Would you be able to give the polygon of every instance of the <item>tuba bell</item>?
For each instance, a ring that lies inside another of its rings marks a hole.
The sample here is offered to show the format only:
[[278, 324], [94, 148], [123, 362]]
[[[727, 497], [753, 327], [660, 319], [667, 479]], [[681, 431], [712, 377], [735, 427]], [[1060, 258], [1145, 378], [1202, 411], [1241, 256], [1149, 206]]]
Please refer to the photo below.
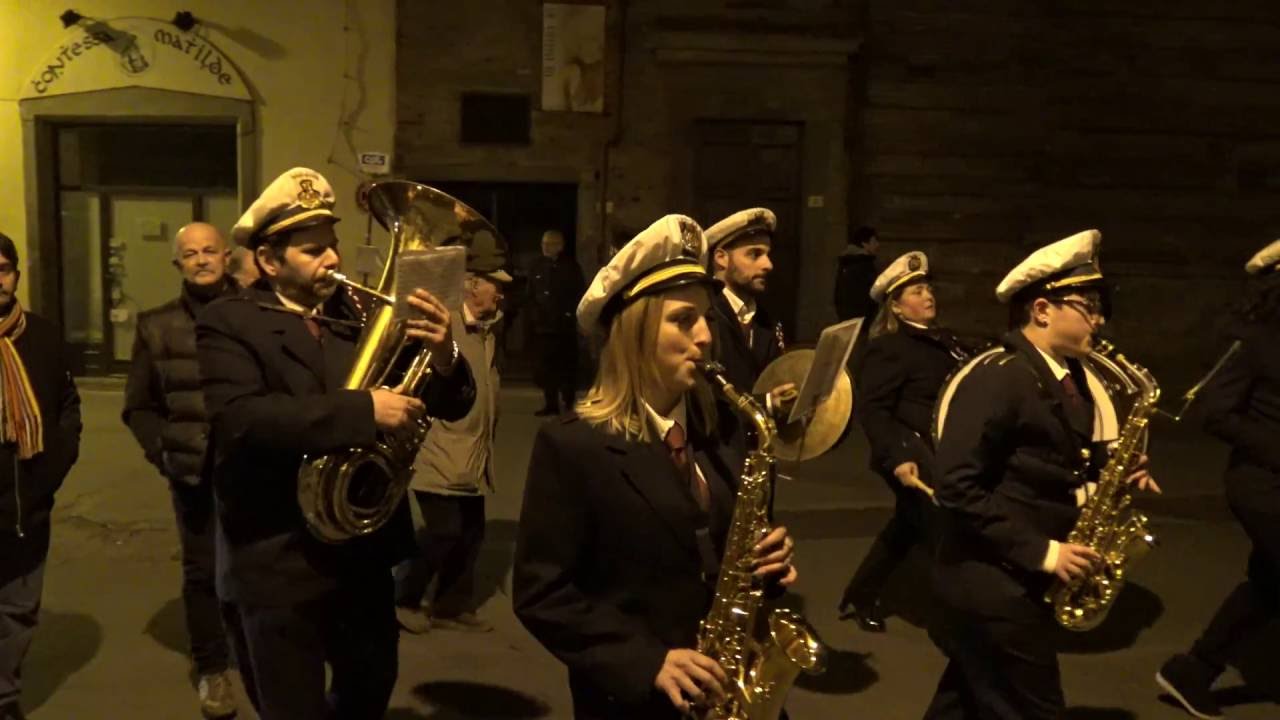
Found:
[[[403, 299], [414, 290], [400, 266], [404, 260], [455, 245], [471, 250], [477, 238], [487, 235], [492, 245], [484, 250], [502, 257], [506, 248], [497, 230], [478, 212], [447, 194], [428, 186], [403, 180], [391, 180], [373, 184], [368, 195], [370, 213], [391, 236], [388, 257], [377, 285], [369, 289], [336, 272], [332, 279], [373, 301], [355, 350], [355, 358], [343, 384], [344, 389], [365, 390], [388, 388], [405, 395], [418, 395], [430, 377], [430, 352], [407, 338]], [[406, 493], [413, 471], [413, 461], [429, 428], [429, 420], [422, 419], [407, 433], [380, 433], [372, 446], [348, 449], [324, 455], [304, 457], [297, 483], [298, 502], [312, 535], [325, 543], [338, 543], [374, 532], [389, 520]]]

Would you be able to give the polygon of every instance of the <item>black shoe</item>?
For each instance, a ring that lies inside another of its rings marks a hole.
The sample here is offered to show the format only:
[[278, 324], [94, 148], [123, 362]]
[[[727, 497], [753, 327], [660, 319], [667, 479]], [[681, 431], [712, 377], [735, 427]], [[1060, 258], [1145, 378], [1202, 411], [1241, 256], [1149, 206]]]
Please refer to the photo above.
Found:
[[840, 620], [853, 620], [862, 630], [869, 632], [882, 633], [887, 631], [885, 614], [879, 599], [866, 602], [860, 602], [848, 601], [842, 602], [840, 609], [841, 613]]
[[1213, 720], [1223, 717], [1221, 710], [1211, 693], [1211, 687], [1218, 673], [1208, 666], [1191, 655], [1179, 654], [1169, 659], [1156, 674], [1155, 679], [1158, 685], [1172, 696], [1190, 715], [1207, 720]]
[[548, 407], [544, 406], [543, 408], [535, 412], [535, 416], [540, 417], [555, 416], [560, 414], [559, 408], [554, 407]]

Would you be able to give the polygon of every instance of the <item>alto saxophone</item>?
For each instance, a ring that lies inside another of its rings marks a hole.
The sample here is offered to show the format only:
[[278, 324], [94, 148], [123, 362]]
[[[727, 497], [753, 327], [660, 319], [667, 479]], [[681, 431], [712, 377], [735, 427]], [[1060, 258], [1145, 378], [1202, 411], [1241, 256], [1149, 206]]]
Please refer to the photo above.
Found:
[[825, 668], [826, 650], [799, 614], [787, 609], [774, 609], [768, 617], [764, 637], [756, 638], [757, 617], [763, 597], [763, 582], [753, 574], [753, 547], [770, 531], [769, 510], [776, 470], [771, 450], [777, 431], [772, 417], [747, 393], [739, 393], [723, 374], [723, 367], [713, 362], [698, 366], [714, 387], [755, 427], [756, 446], [748, 455], [742, 473], [711, 610], [700, 626], [696, 650], [718, 662], [730, 681], [725, 700], [701, 710], [699, 717], [708, 720], [777, 720], [788, 692], [799, 673], [818, 674]]
[[1096, 489], [1087, 499], [1073, 528], [1066, 542], [1092, 547], [1102, 558], [1096, 569], [1067, 583], [1056, 580], [1044, 598], [1052, 604], [1054, 617], [1061, 626], [1071, 631], [1088, 631], [1102, 623], [1126, 581], [1130, 567], [1158, 543], [1148, 527], [1148, 517], [1131, 508], [1132, 490], [1128, 478], [1135, 470], [1144, 452], [1147, 427], [1160, 396], [1160, 387], [1148, 370], [1129, 361], [1120, 353], [1110, 357], [1114, 348], [1104, 341], [1091, 357], [1095, 366], [1114, 376], [1122, 389], [1133, 393], [1136, 397], [1098, 481]]

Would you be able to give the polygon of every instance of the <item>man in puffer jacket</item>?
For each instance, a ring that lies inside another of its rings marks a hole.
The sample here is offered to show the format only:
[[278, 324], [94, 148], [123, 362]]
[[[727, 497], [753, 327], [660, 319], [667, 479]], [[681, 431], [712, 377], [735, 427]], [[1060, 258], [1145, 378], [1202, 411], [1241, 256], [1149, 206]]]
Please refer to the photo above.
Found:
[[193, 664], [196, 670], [201, 713], [208, 719], [234, 716], [235, 704], [227, 672], [229, 651], [215, 586], [215, 515], [212, 483], [203, 471], [208, 433], [207, 419], [196, 354], [195, 317], [213, 299], [239, 290], [226, 271], [228, 245], [214, 226], [199, 222], [182, 227], [174, 238], [174, 264], [184, 278], [178, 298], [139, 315], [122, 416], [144, 450], [147, 459], [168, 479], [182, 548], [183, 598]]

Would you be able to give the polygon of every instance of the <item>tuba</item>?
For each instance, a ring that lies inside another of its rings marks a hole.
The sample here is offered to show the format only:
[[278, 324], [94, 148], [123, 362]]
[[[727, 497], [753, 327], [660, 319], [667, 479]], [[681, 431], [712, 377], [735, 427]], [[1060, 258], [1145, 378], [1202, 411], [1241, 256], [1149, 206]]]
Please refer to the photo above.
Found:
[[1071, 631], [1088, 631], [1102, 623], [1126, 582], [1129, 569], [1157, 544], [1145, 515], [1131, 508], [1132, 492], [1128, 479], [1145, 451], [1148, 425], [1160, 396], [1159, 385], [1148, 370], [1129, 361], [1103, 340], [1089, 359], [1090, 368], [1099, 376], [1112, 401], [1130, 398], [1131, 407], [1114, 443], [1107, 463], [1100, 474], [1096, 489], [1088, 497], [1073, 528], [1067, 538], [1067, 542], [1088, 546], [1098, 552], [1102, 560], [1097, 569], [1068, 583], [1056, 579], [1045, 596], [1059, 625]]
[[[398, 393], [418, 396], [431, 376], [430, 352], [406, 338], [406, 321], [409, 317], [403, 301], [416, 287], [411, 278], [415, 260], [449, 246], [462, 246], [470, 250], [476, 237], [488, 234], [493, 244], [492, 252], [500, 256], [504, 247], [498, 231], [476, 211], [447, 194], [427, 186], [399, 179], [373, 184], [368, 195], [370, 213], [391, 235], [389, 254], [377, 286], [369, 289], [336, 272], [331, 277], [359, 294], [371, 296], [376, 304], [366, 315], [364, 327], [356, 347], [354, 362], [344, 381], [344, 389], [365, 390], [389, 388]], [[424, 417], [407, 433], [379, 433], [374, 445], [303, 458], [297, 485], [298, 502], [311, 533], [325, 543], [338, 543], [376, 531], [390, 519], [404, 496], [413, 473], [413, 461], [430, 425]]]
[[696, 650], [718, 662], [730, 680], [725, 701], [705, 709], [701, 720], [776, 720], [780, 715], [787, 694], [799, 673], [818, 674], [825, 669], [826, 649], [803, 619], [794, 611], [778, 608], [768, 616], [763, 637], [756, 638], [757, 617], [763, 597], [763, 585], [753, 574], [752, 549], [769, 530], [769, 510], [775, 476], [775, 460], [770, 451], [777, 432], [773, 418], [748, 394], [739, 392], [724, 377], [722, 367], [715, 363], [699, 364], [699, 368], [712, 385], [755, 429], [756, 448], [749, 454], [744, 465], [711, 610], [701, 623]]

